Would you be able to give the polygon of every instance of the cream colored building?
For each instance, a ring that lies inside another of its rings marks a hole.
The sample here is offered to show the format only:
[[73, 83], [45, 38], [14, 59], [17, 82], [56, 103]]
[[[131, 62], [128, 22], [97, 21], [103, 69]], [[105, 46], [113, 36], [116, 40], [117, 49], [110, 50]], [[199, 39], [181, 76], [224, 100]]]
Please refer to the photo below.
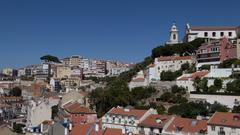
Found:
[[71, 68], [66, 66], [59, 66], [57, 67], [56, 78], [69, 78], [69, 77], [71, 73]]

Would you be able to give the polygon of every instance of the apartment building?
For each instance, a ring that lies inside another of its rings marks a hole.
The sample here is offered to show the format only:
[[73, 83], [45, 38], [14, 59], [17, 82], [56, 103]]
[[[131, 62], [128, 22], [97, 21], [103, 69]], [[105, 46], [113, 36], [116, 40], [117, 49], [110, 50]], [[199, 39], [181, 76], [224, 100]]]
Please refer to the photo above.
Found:
[[209, 120], [207, 124], [208, 130], [208, 134], [211, 135], [240, 135], [240, 113], [221, 112], [215, 112], [214, 114]]
[[122, 133], [128, 134], [130, 133], [135, 134], [139, 134], [138, 125], [140, 123], [151, 114], [157, 114], [156, 110], [152, 109], [146, 110], [134, 109], [130, 109], [119, 107], [113, 107], [112, 109], [105, 114], [102, 118], [102, 128], [105, 129], [107, 128], [120, 129], [122, 130]]

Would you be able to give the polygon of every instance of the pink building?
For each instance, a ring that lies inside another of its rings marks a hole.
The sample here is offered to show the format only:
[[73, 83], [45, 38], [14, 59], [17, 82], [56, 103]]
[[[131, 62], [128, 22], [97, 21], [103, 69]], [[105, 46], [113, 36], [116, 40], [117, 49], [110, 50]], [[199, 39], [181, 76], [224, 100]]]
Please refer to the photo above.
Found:
[[88, 108], [82, 106], [80, 103], [75, 102], [73, 103], [69, 103], [63, 106], [63, 108], [67, 115], [69, 119], [73, 124], [74, 125], [76, 125], [88, 123], [93, 123], [97, 121], [97, 116], [96, 112], [95, 112], [92, 110]]
[[228, 40], [229, 39], [225, 37], [219, 40], [210, 40], [209, 38], [209, 41], [204, 43], [198, 48], [197, 53], [196, 51], [198, 65], [197, 66], [198, 68], [202, 66], [203, 65], [217, 65], [221, 63], [222, 61], [233, 58], [237, 58], [237, 45], [234, 44]]

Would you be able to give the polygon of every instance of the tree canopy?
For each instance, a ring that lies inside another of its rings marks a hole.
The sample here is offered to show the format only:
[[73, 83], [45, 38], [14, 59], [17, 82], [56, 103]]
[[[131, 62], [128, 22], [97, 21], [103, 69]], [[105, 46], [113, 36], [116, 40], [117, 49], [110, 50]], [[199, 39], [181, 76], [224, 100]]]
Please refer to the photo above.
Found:
[[45, 55], [40, 58], [40, 59], [44, 61], [49, 62], [61, 63], [61, 62], [58, 58], [58, 57], [50, 55]]

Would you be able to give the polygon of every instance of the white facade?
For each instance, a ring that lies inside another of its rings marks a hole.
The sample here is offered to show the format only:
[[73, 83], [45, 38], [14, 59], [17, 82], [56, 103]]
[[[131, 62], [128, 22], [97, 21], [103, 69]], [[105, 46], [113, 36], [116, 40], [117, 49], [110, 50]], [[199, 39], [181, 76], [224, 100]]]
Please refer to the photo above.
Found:
[[215, 102], [217, 102], [221, 104], [225, 105], [230, 108], [233, 108], [233, 106], [238, 105], [240, 105], [240, 96], [236, 96], [224, 95], [215, 95], [199, 94], [190, 94], [190, 97], [188, 98], [195, 99], [206, 100], [208, 102], [212, 104]]
[[112, 67], [114, 68], [110, 68], [108, 72], [108, 75], [113, 76], [117, 76], [121, 74], [121, 73], [129, 70], [129, 68], [125, 67]]
[[231, 74], [232, 76], [232, 69], [230, 68], [212, 68], [211, 66], [211, 69], [209, 73], [206, 77], [213, 78], [228, 78]]
[[133, 77], [131, 81], [130, 81], [128, 85], [129, 89], [132, 89], [136, 87], [144, 87], [148, 86], [148, 82], [149, 84], [147, 77], [146, 79], [144, 73], [141, 69], [141, 71], [139, 71], [135, 77]]
[[[120, 113], [118, 114], [110, 113], [111, 110], [102, 117], [102, 127], [103, 129], [110, 128], [121, 129], [122, 131], [122, 133], [129, 133], [138, 134], [139, 132], [138, 128], [138, 124], [150, 115], [153, 114], [157, 114], [156, 110], [152, 109], [148, 109], [140, 118], [138, 118], [134, 115], [136, 114], [126, 115]], [[124, 109], [124, 111], [128, 112], [131, 110], [127, 109]]]
[[188, 93], [193, 92], [191, 91], [196, 91], [195, 87], [193, 86], [194, 82], [192, 79], [180, 80], [177, 79], [176, 84], [178, 87], [182, 87], [187, 89]]
[[[184, 57], [176, 56], [166, 56], [168, 57], [163, 57], [155, 58], [155, 60], [154, 64], [156, 65], [155, 67], [157, 71], [157, 75], [154, 76], [160, 76], [161, 74], [161, 72], [166, 71], [176, 71], [181, 69], [181, 65], [186, 63], [190, 63], [188, 64], [190, 65], [194, 63], [194, 59], [189, 56], [182, 56]], [[188, 57], [190, 58], [185, 58]]]
[[217, 125], [213, 126], [209, 125], [207, 126], [208, 130], [208, 135], [221, 135], [220, 132], [220, 131], [224, 131], [225, 133], [225, 135], [240, 135], [240, 128], [235, 128], [223, 126], [215, 126]]
[[150, 83], [151, 82], [155, 82], [160, 80], [160, 75], [158, 74], [158, 70], [155, 65], [153, 67], [149, 67], [148, 69], [148, 73], [149, 77], [148, 76], [149, 82]]
[[32, 100], [31, 102], [30, 100], [30, 105], [28, 106], [27, 113], [27, 121], [26, 126], [27, 130], [31, 131], [32, 129], [33, 128], [37, 126], [43, 122], [43, 121], [47, 120], [51, 120], [52, 111], [51, 108], [52, 107], [49, 103], [49, 101], [39, 101], [38, 103]]
[[165, 44], [175, 44], [179, 43], [178, 30], [174, 22], [173, 24], [170, 31], [170, 40]]
[[192, 41], [198, 38], [206, 38], [219, 39], [224, 37], [228, 37], [228, 38], [232, 39], [236, 38], [238, 33], [239, 33], [239, 27], [237, 26], [195, 26], [191, 27], [188, 23], [186, 26], [186, 37], [188, 42]]
[[10, 68], [6, 68], [2, 70], [2, 73], [6, 75], [12, 76], [13, 71], [14, 70]]

